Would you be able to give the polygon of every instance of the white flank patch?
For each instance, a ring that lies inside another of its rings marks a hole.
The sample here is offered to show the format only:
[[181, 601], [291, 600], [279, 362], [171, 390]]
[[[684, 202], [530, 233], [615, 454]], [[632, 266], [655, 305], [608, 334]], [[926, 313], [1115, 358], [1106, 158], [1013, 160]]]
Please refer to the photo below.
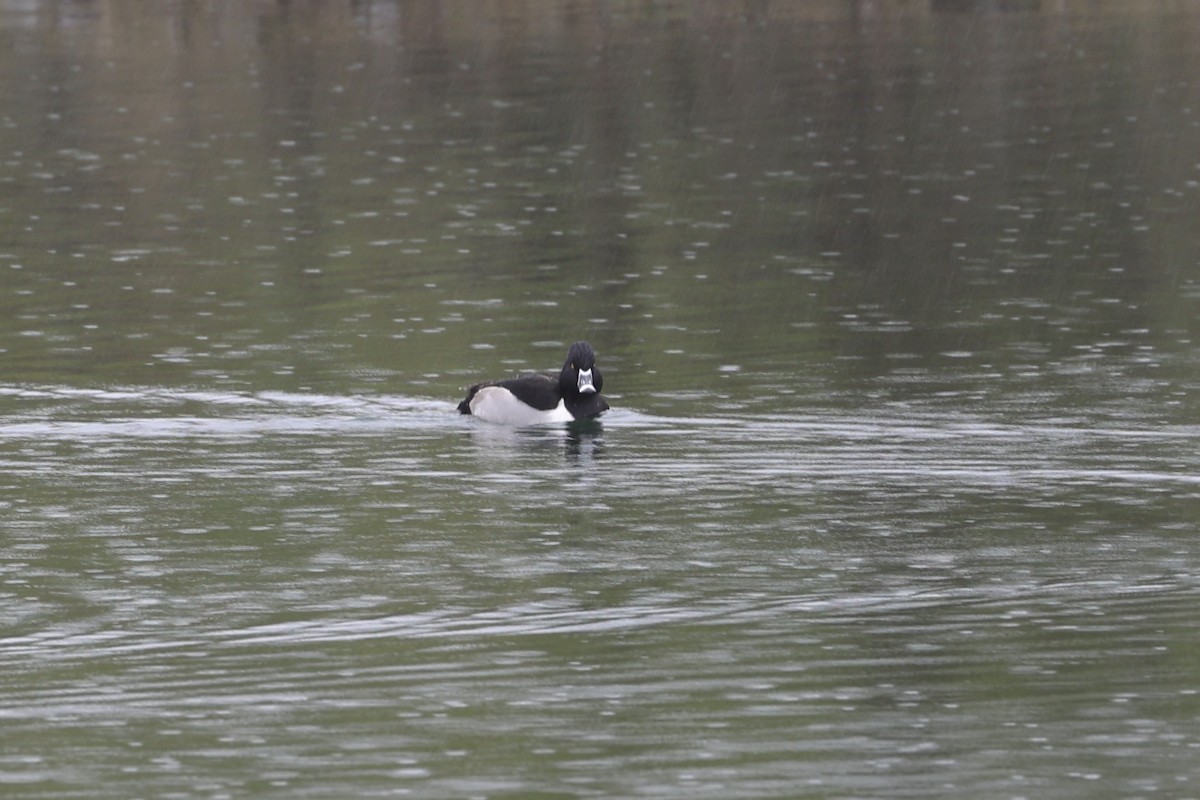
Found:
[[565, 402], [561, 400], [556, 408], [547, 411], [537, 410], [520, 401], [507, 389], [495, 386], [482, 387], [471, 400], [470, 407], [473, 415], [485, 421], [504, 425], [523, 426], [550, 423], [570, 422], [574, 418], [565, 407]]

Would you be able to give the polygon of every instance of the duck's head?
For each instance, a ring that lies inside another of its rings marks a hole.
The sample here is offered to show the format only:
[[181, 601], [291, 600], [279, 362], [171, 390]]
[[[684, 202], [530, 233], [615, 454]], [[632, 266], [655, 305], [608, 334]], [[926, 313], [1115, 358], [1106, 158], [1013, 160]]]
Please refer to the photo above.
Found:
[[559, 379], [559, 386], [564, 396], [582, 395], [599, 393], [603, 385], [603, 377], [595, 362], [595, 353], [587, 342], [576, 342], [570, 348]]

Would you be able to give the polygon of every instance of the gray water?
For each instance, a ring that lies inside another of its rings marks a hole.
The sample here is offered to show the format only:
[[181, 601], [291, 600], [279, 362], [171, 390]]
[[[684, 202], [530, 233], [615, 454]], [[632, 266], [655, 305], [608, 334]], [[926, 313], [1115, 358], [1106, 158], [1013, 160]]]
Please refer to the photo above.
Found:
[[[1176, 3], [440, 4], [46, 2], [0, 2], [0, 794], [16, 797], [1057, 797], [1200, 797], [1200, 631], [1198, 329], [1200, 251], [1194, 231], [1200, 191], [1200, 10]], [[454, 406], [473, 380], [556, 367], [576, 338], [596, 346], [613, 410], [596, 423], [509, 430], [457, 415]]]

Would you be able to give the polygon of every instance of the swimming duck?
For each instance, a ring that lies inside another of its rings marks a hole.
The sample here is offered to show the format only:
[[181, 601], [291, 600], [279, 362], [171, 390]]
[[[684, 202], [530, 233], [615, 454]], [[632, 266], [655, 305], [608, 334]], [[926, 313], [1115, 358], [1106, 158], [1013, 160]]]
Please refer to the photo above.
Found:
[[533, 374], [502, 380], [479, 383], [471, 386], [466, 397], [457, 407], [462, 414], [471, 414], [486, 421], [502, 424], [521, 426], [543, 423], [565, 422], [598, 416], [610, 407], [600, 392], [603, 385], [602, 375], [595, 363], [595, 353], [587, 342], [575, 342], [570, 348], [559, 376]]

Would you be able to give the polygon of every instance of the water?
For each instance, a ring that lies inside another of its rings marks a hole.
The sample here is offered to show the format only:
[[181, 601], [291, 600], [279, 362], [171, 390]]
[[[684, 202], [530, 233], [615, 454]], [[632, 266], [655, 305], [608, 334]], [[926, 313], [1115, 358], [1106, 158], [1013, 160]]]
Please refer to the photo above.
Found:
[[618, 410], [599, 427], [513, 431], [478, 427], [435, 402], [398, 398], [29, 392], [21, 400], [53, 409], [3, 427], [6, 454], [5, 675], [6, 780], [28, 795], [94, 796], [97, 786], [146, 795], [405, 793], [428, 796], [529, 794], [742, 796], [1003, 794], [1186, 794], [1194, 777], [1194, 607], [1198, 586], [1188, 513], [1196, 494], [1194, 430], [1001, 425], [933, 417], [669, 418]]
[[[11, 797], [1198, 797], [1200, 682], [1196, 668], [1198, 569], [1197, 246], [1196, 12], [1162, 4], [817, 4], [781, 7], [551, 5], [499, 10], [452, 4], [66, 4], [0, 3], [0, 77], [0, 117], [0, 782]], [[597, 423], [510, 431], [456, 414], [464, 387], [478, 378], [557, 366], [575, 338], [594, 343], [614, 410]]]

